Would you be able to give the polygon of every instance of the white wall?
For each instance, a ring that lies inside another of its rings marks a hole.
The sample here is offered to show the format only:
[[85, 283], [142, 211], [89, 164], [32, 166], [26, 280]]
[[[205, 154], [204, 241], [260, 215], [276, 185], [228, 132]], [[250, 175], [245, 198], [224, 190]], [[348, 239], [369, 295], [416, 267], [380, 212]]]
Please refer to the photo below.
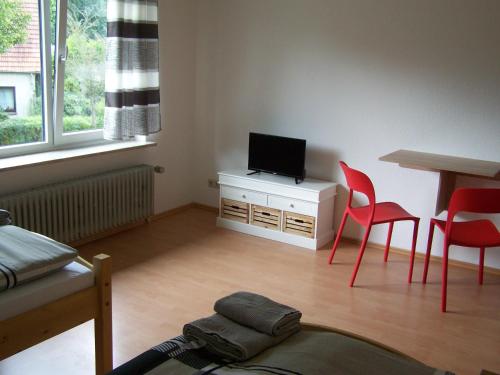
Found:
[[[208, 188], [206, 179], [216, 177], [216, 170], [246, 166], [248, 131], [254, 131], [307, 139], [307, 175], [345, 183], [337, 161], [342, 160], [370, 175], [376, 188], [378, 200], [394, 200], [422, 219], [417, 250], [424, 251], [429, 219], [433, 215], [439, 174], [402, 168], [377, 160], [381, 156], [399, 148], [500, 161], [500, 2], [493, 0], [402, 1], [398, 0], [214, 0], [198, 2], [196, 73], [196, 95], [194, 200], [216, 206], [218, 191]], [[411, 224], [395, 225], [393, 246], [409, 248], [411, 239]], [[477, 252], [455, 248], [451, 253], [452, 258], [477, 262]], [[336, 229], [345, 204], [346, 189], [340, 188], [335, 215]], [[486, 253], [486, 264], [500, 268], [500, 252], [495, 249]], [[372, 232], [371, 241], [385, 243], [386, 226], [378, 226]], [[458, 180], [461, 185], [499, 186], [499, 182], [464, 179]], [[346, 234], [360, 238], [361, 232], [356, 225], [349, 225]], [[437, 235], [433, 252], [439, 256], [442, 236]]]
[[190, 169], [192, 161], [191, 151], [194, 117], [194, 64], [196, 21], [194, 0], [160, 0], [159, 5], [161, 105], [163, 131], [150, 138], [158, 142], [158, 147], [103, 155], [44, 166], [39, 166], [0, 173], [0, 194], [13, 192], [88, 174], [98, 173], [104, 171], [142, 163], [165, 166], [165, 174], [157, 174], [155, 178], [155, 209], [157, 213], [192, 202], [190, 187]]

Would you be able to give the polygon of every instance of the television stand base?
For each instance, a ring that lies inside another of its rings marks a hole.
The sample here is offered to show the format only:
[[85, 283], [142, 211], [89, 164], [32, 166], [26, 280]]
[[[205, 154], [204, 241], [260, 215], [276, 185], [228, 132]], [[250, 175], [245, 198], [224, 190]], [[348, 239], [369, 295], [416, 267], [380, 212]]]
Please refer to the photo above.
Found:
[[251, 172], [246, 174], [247, 176], [256, 174], [260, 174], [262, 172], [260, 171], [253, 171]]
[[264, 173], [247, 176], [250, 170], [235, 170], [218, 173], [220, 189], [219, 210], [217, 221], [217, 226], [242, 232], [315, 250], [320, 248], [334, 238], [333, 225], [334, 200], [336, 193], [336, 183], [306, 178], [298, 186], [295, 182], [294, 178]]
[[304, 179], [295, 178], [295, 184], [299, 184], [304, 181], [302, 180]]

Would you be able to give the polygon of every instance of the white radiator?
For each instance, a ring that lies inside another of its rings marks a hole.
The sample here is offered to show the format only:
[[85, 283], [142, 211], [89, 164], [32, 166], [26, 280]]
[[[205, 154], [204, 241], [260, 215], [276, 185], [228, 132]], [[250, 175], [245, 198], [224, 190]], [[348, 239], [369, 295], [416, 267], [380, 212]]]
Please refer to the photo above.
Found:
[[45, 186], [22, 192], [0, 197], [0, 208], [10, 211], [14, 225], [42, 234], [66, 243], [78, 240], [109, 229], [148, 218], [153, 213], [154, 171], [152, 166], [143, 165], [103, 173]]

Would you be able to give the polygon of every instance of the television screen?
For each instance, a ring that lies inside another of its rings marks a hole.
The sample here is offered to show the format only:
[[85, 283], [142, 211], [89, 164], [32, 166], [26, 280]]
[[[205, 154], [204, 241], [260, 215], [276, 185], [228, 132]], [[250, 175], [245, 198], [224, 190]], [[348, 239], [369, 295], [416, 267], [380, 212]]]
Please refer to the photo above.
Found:
[[303, 179], [304, 177], [305, 156], [306, 140], [255, 133], [249, 133], [249, 147], [248, 170], [260, 171], [282, 175]]

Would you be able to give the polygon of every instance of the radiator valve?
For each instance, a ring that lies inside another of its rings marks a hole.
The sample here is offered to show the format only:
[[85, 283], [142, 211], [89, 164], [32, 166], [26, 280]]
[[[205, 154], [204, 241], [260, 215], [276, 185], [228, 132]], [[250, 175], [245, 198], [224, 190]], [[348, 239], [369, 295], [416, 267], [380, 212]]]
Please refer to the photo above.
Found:
[[7, 225], [11, 224], [12, 221], [11, 218], [9, 211], [1, 209], [0, 210], [0, 226], [3, 225]]
[[159, 173], [160, 174], [165, 172], [165, 168], [163, 166], [159, 166], [158, 165], [154, 166], [154, 171], [155, 173]]

